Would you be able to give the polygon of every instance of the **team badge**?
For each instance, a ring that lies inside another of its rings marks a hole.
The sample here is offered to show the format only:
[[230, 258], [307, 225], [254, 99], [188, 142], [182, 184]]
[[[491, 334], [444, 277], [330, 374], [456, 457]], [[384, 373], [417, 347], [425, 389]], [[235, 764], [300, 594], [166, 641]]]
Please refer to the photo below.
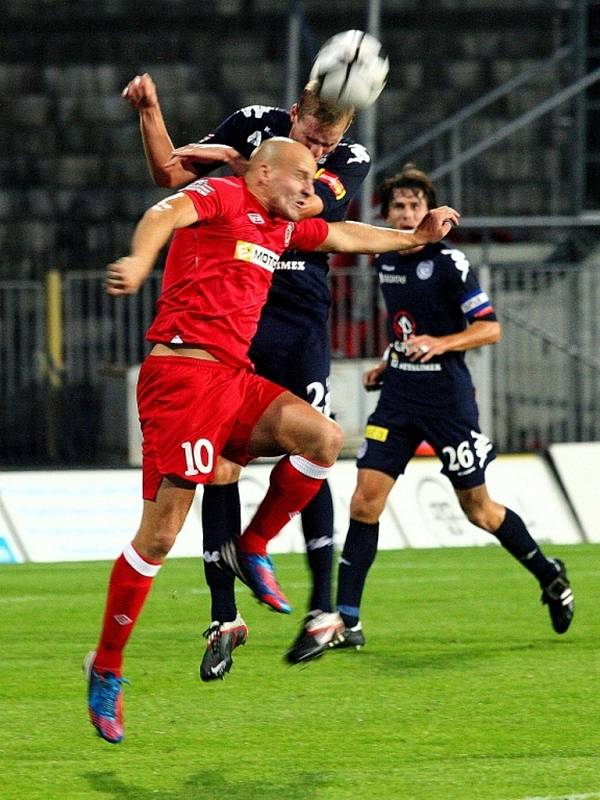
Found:
[[356, 457], [358, 459], [362, 459], [366, 454], [368, 447], [368, 443], [366, 439], [363, 439], [357, 450]]
[[341, 200], [346, 194], [346, 189], [339, 177], [336, 175], [323, 169], [319, 169], [315, 175], [315, 180], [318, 180], [326, 184], [331, 190], [337, 200]]
[[426, 280], [430, 278], [433, 273], [434, 267], [434, 262], [431, 260], [426, 260], [421, 262], [417, 265], [416, 272], [418, 278], [422, 280]]

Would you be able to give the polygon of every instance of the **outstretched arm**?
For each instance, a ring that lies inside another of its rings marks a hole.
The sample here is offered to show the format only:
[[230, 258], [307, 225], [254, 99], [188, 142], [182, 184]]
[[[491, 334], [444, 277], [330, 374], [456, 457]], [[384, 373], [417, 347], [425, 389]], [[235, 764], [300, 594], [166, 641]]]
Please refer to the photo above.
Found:
[[409, 337], [406, 342], [407, 354], [411, 361], [419, 361], [425, 363], [437, 356], [450, 351], [462, 352], [474, 349], [500, 341], [502, 334], [501, 324], [495, 320], [476, 320], [462, 331], [444, 336], [432, 336], [425, 334]]
[[104, 285], [108, 294], [118, 296], [136, 293], [150, 272], [161, 250], [175, 229], [190, 225], [198, 220], [198, 214], [193, 202], [186, 194], [178, 193], [163, 200], [148, 209], [136, 226], [132, 239], [130, 255], [108, 265]]
[[439, 241], [449, 232], [453, 225], [459, 225], [460, 213], [447, 206], [443, 206], [429, 211], [414, 231], [403, 231], [385, 228], [349, 221], [329, 224], [329, 232], [327, 238], [317, 249], [326, 252], [378, 253], [404, 250]]

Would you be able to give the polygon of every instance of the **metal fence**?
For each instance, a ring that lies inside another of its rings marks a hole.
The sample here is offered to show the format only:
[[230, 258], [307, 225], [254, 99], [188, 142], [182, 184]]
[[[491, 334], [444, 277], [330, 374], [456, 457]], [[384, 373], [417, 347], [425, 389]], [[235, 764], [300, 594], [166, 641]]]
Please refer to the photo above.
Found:
[[[103, 272], [69, 272], [62, 277], [62, 363], [52, 365], [48, 345], [45, 285], [26, 281], [0, 282], [0, 464], [97, 463], [102, 459], [97, 448], [102, 413], [106, 420], [105, 391], [109, 379], [142, 359], [148, 347], [143, 338], [153, 316], [162, 276], [157, 270], [137, 296], [113, 299], [102, 291]], [[504, 329], [503, 341], [485, 350], [484, 368], [475, 370], [482, 394], [489, 396], [489, 429], [501, 451], [531, 450], [561, 441], [600, 440], [599, 402], [600, 370], [599, 347], [600, 269], [592, 265], [493, 264], [481, 270], [482, 284], [488, 287]], [[375, 273], [355, 267], [336, 268], [331, 271], [332, 296], [331, 339], [334, 359], [380, 357], [386, 343], [385, 316]]]
[[36, 460], [42, 458], [45, 452], [47, 399], [45, 373], [45, 317], [44, 286], [38, 281], [0, 281], [0, 464], [3, 456], [8, 460], [23, 456]]

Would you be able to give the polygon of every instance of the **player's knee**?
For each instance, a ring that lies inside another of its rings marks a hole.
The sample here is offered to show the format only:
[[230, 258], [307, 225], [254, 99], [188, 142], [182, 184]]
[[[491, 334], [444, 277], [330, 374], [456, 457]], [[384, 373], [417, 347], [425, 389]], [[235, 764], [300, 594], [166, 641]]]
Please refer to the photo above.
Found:
[[211, 484], [224, 485], [234, 483], [238, 481], [241, 473], [241, 468], [240, 466], [220, 457], [217, 462], [214, 478]]
[[341, 428], [335, 421], [322, 416], [315, 440], [315, 447], [314, 458], [321, 463], [326, 464], [330, 464], [334, 462], [338, 456], [343, 446], [343, 433]]
[[498, 527], [497, 518], [493, 504], [464, 501], [461, 501], [461, 506], [470, 523], [483, 530], [491, 533]]
[[385, 501], [377, 491], [357, 487], [354, 493], [351, 501], [350, 514], [351, 518], [361, 522], [372, 524], [377, 522], [382, 512]]

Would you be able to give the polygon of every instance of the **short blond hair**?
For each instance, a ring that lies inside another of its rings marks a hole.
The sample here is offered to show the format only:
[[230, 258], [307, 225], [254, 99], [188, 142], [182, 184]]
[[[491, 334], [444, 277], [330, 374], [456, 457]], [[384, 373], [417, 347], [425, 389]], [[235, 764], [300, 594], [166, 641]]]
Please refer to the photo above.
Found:
[[343, 107], [336, 104], [333, 101], [324, 99], [319, 96], [319, 80], [311, 80], [305, 86], [298, 102], [298, 114], [299, 118], [309, 115], [313, 116], [323, 127], [330, 127], [346, 121], [348, 127], [354, 116], [354, 109], [350, 107]]

